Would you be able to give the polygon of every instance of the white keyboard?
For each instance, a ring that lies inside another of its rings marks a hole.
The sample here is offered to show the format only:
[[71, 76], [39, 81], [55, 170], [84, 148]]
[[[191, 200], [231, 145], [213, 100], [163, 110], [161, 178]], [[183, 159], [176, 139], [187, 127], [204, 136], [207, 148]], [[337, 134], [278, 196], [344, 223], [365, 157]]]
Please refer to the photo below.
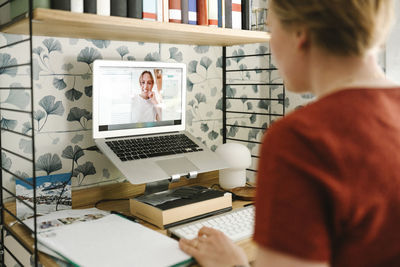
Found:
[[254, 232], [254, 205], [245, 207], [202, 219], [192, 222], [174, 227], [168, 229], [169, 234], [174, 235], [180, 238], [192, 239], [197, 237], [198, 230], [204, 226], [207, 226], [221, 231], [227, 235], [234, 242], [251, 237]]

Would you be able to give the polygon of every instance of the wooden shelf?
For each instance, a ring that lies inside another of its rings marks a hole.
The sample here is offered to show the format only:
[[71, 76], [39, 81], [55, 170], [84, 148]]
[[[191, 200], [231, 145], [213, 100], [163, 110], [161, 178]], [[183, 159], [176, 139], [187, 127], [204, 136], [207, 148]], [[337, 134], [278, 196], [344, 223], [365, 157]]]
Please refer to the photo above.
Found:
[[[33, 13], [33, 35], [38, 36], [46, 36], [109, 40], [132, 41], [164, 43], [219, 46], [227, 46], [254, 43], [263, 43], [269, 41], [269, 34], [265, 32], [255, 31], [216, 28], [205, 26], [147, 21], [137, 19], [81, 13], [75, 13], [66, 11], [36, 8]], [[16, 34], [28, 34], [28, 18], [26, 18], [2, 28], [0, 32]]]

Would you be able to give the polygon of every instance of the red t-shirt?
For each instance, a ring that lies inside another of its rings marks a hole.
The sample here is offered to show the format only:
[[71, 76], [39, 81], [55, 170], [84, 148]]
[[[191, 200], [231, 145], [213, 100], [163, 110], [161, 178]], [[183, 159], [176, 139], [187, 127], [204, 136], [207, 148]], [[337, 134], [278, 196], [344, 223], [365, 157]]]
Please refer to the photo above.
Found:
[[288, 115], [272, 125], [265, 136], [261, 150], [257, 183], [255, 241], [261, 246], [305, 259], [328, 262], [333, 266], [377, 266], [381, 267], [400, 266], [400, 87], [390, 89], [347, 89], [328, 95], [313, 103]]

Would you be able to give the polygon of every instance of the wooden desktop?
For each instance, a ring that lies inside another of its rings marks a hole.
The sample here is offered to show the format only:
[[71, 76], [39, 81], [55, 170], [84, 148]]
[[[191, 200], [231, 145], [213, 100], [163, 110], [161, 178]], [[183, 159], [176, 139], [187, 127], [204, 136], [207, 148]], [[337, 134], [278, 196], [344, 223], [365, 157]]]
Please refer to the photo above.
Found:
[[[73, 209], [94, 207], [95, 203], [101, 200], [108, 199], [125, 199], [134, 197], [143, 193], [145, 188], [145, 185], [133, 185], [127, 182], [85, 189], [72, 191], [72, 205]], [[33, 239], [30, 234], [30, 233], [25, 227], [18, 223], [9, 226], [14, 220], [7, 212], [4, 215], [5, 224], [12, 234], [19, 238], [22, 241], [26, 248], [33, 250]], [[169, 188], [173, 188], [185, 185], [199, 185], [210, 186], [218, 184], [218, 171], [208, 172], [210, 173], [199, 174], [198, 178], [189, 180], [185, 178], [183, 178], [178, 182], [171, 184]], [[129, 200], [116, 200], [114, 201], [110, 201], [102, 202], [97, 205], [97, 208], [110, 211], [112, 210], [117, 211], [130, 216], [129, 207]], [[246, 239], [237, 243], [245, 250], [250, 262], [254, 261], [256, 254], [256, 244], [250, 239]], [[43, 253], [39, 253], [39, 261], [45, 266], [58, 266], [52, 259], [52, 258]], [[167, 235], [167, 230], [163, 230], [140, 219], [140, 223], [154, 230]], [[233, 201], [233, 208], [239, 208], [246, 204], [250, 203], [250, 201]], [[15, 212], [15, 202], [9, 202], [4, 205], [11, 211]]]

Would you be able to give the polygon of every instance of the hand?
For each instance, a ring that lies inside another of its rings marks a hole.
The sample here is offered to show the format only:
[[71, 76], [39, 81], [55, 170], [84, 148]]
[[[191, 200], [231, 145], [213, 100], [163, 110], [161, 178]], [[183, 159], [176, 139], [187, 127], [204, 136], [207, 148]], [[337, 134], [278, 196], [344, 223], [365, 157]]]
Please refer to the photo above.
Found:
[[154, 69], [155, 82], [157, 86], [157, 89], [160, 93], [162, 89], [162, 69]]
[[154, 74], [157, 80], [158, 79], [162, 79], [162, 69], [154, 69]]
[[249, 266], [247, 258], [243, 250], [229, 239], [227, 236], [220, 231], [207, 227], [202, 227], [198, 233], [198, 237], [192, 240], [180, 239], [179, 244], [180, 248], [186, 253], [194, 257], [201, 266], [205, 267], [210, 266], [231, 267], [236, 265], [239, 266]]
[[157, 105], [159, 104], [155, 96], [155, 93], [153, 92], [149, 92], [148, 95], [150, 100], [153, 105]]

